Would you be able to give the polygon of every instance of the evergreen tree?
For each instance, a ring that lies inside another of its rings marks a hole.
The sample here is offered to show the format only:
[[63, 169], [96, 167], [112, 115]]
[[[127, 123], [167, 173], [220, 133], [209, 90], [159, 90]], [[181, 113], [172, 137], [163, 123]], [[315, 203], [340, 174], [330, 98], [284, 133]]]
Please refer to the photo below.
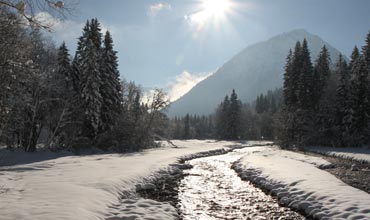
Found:
[[228, 120], [228, 115], [230, 107], [230, 101], [228, 95], [226, 95], [223, 102], [222, 101], [218, 108], [216, 114], [216, 121], [217, 137], [221, 139], [228, 139], [230, 132], [228, 128], [229, 123]]
[[360, 53], [358, 48], [357, 47], [356, 45], [352, 51], [351, 58], [349, 65], [349, 70], [350, 68], [351, 72], [354, 72], [352, 71], [353, 67], [354, 69], [355, 63], [357, 63], [359, 58], [360, 58]]
[[353, 116], [352, 130], [354, 133], [353, 135], [359, 140], [359, 144], [362, 144], [364, 141], [364, 133], [365, 133], [369, 123], [369, 114], [368, 116], [369, 102], [368, 89], [369, 83], [368, 76], [366, 72], [365, 63], [362, 55], [360, 57], [353, 67], [352, 70], [352, 74], [354, 75], [354, 79], [352, 80], [352, 84], [353, 112]]
[[362, 48], [362, 55], [363, 53], [365, 67], [364, 67], [368, 73], [370, 70], [370, 30], [367, 36], [365, 41], [365, 45]]
[[[293, 84], [297, 82], [294, 82], [293, 79], [293, 73], [294, 75], [293, 68], [293, 56], [291, 48], [286, 59], [286, 62], [284, 76], [283, 90], [284, 96], [284, 106], [287, 107], [292, 105], [294, 101], [292, 100], [296, 100], [295, 95], [296, 95], [293, 89]], [[300, 42], [297, 42], [296, 49], [299, 45], [297, 44]]]
[[108, 30], [105, 35], [104, 42], [103, 52], [102, 56], [101, 77], [101, 83], [100, 90], [103, 100], [101, 112], [102, 116], [102, 131], [108, 131], [112, 129], [115, 123], [117, 118], [121, 112], [122, 102], [123, 102], [119, 77], [118, 64], [118, 59], [116, 53], [113, 49], [113, 41]]
[[234, 89], [233, 88], [230, 98], [230, 107], [228, 115], [228, 122], [229, 126], [228, 127], [230, 134], [229, 139], [235, 140], [239, 139], [240, 135], [241, 121], [241, 103], [237, 96], [237, 95]]
[[312, 95], [313, 73], [313, 68], [307, 43], [307, 39], [304, 39], [302, 45], [298, 58], [294, 57], [299, 61], [297, 62], [299, 66], [295, 66], [295, 71], [299, 72], [299, 80], [296, 81], [298, 88], [297, 95], [298, 93], [299, 108], [304, 109], [310, 109], [312, 106], [312, 100], [311, 93]]
[[66, 94], [72, 90], [73, 90], [72, 79], [72, 73], [71, 62], [69, 52], [65, 44], [65, 42], [63, 42], [60, 47], [58, 51], [57, 64], [57, 70], [55, 76], [55, 83], [57, 83], [57, 85], [55, 85], [61, 94], [61, 96]]
[[312, 88], [313, 88], [311, 92], [313, 101], [312, 100], [313, 117], [312, 117], [315, 121], [315, 125], [311, 135], [313, 138], [311, 144], [315, 143], [328, 145], [333, 138], [333, 128], [335, 124], [333, 119], [335, 100], [335, 93], [336, 85], [333, 85], [332, 80], [334, 79], [331, 74], [329, 65], [330, 61], [329, 53], [324, 45], [316, 61], [314, 69], [314, 77], [312, 83]]
[[290, 69], [291, 73], [289, 74], [290, 76], [290, 95], [291, 93], [290, 103], [288, 106], [291, 108], [298, 108], [299, 94], [299, 89], [301, 77], [302, 60], [301, 55], [302, 57], [302, 46], [300, 42], [298, 41], [295, 46], [294, 53], [293, 51], [292, 63]]
[[81, 97], [82, 105], [84, 116], [84, 121], [83, 136], [87, 137], [92, 140], [96, 138], [98, 134], [99, 128], [102, 124], [101, 115], [101, 109], [103, 101], [100, 91], [101, 75], [99, 69], [99, 48], [96, 48], [92, 40], [89, 39], [87, 43], [86, 50], [85, 52], [86, 56], [82, 57], [81, 64], [82, 69], [81, 74]]
[[350, 135], [351, 115], [352, 109], [350, 89], [350, 73], [347, 64], [342, 55], [340, 55], [337, 63], [335, 72], [339, 77], [339, 83], [337, 87], [336, 93], [335, 110], [336, 108], [335, 119], [335, 129], [338, 137], [335, 137], [341, 145], [345, 145], [349, 144], [350, 139]]
[[314, 73], [312, 85], [313, 103], [314, 107], [318, 108], [319, 101], [324, 92], [329, 80], [330, 74], [330, 69], [329, 65], [330, 63], [330, 59], [329, 54], [327, 49], [324, 45], [321, 50], [315, 65], [314, 69]]
[[[73, 88], [76, 93], [80, 93], [81, 91], [81, 84], [80, 80], [81, 80], [82, 65], [83, 57], [86, 57], [86, 49], [90, 32], [90, 22], [87, 20], [82, 32], [82, 36], [80, 36], [77, 44], [77, 48], [75, 54], [72, 64], [71, 81], [72, 79]], [[79, 102], [78, 98], [76, 96], [76, 102]]]
[[190, 118], [189, 114], [187, 114], [184, 119], [184, 135], [183, 139], [190, 139]]

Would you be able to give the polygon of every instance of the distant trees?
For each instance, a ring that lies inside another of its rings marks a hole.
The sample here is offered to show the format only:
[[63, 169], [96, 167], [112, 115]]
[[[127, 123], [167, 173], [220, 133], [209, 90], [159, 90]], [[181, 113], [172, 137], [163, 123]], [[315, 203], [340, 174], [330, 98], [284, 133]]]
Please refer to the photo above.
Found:
[[217, 134], [220, 139], [235, 140], [240, 139], [241, 131], [241, 121], [242, 117], [241, 108], [241, 103], [237, 96], [237, 95], [233, 88], [230, 98], [227, 95], [222, 103], [221, 103], [216, 111], [216, 122]]
[[356, 146], [360, 146], [369, 144], [370, 112], [370, 104], [369, 100], [370, 94], [369, 78], [370, 70], [370, 32], [367, 37], [365, 46], [362, 49], [362, 53], [355, 47], [352, 54], [350, 63], [348, 66], [342, 55], [338, 58], [335, 70], [330, 70], [330, 60], [329, 53], [324, 45], [314, 65], [310, 64], [306, 41], [304, 39], [303, 43], [297, 42], [294, 52], [289, 52], [285, 69], [283, 93], [284, 93], [284, 103], [281, 117], [283, 132], [281, 137], [283, 142], [288, 145], [294, 144], [305, 145]]
[[[268, 93], [259, 95], [253, 105], [243, 104], [239, 99], [234, 89], [229, 97], [227, 94], [224, 99], [217, 108], [213, 114], [207, 116], [187, 115], [181, 118], [176, 117], [169, 122], [168, 134], [170, 134], [170, 138], [179, 139], [221, 139], [228, 140], [249, 139], [258, 140], [263, 139], [274, 140], [277, 135], [276, 123], [274, 119], [281, 105], [282, 91], [283, 90], [279, 89], [274, 91], [268, 91]], [[261, 109], [264, 108], [260, 112], [256, 109]]]

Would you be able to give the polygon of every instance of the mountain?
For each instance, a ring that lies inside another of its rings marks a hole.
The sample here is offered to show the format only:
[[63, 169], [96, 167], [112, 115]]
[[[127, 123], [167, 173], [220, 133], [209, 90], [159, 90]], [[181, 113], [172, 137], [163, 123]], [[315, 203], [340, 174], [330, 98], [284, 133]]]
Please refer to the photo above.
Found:
[[201, 115], [213, 113], [218, 104], [222, 101], [226, 94], [230, 94], [233, 88], [235, 89], [240, 99], [244, 102], [252, 101], [261, 93], [277, 88], [282, 87], [284, 67], [289, 49], [293, 50], [297, 41], [301, 41], [305, 38], [307, 40], [313, 62], [315, 61], [322, 47], [326, 45], [330, 54], [333, 64], [338, 58], [340, 52], [318, 36], [311, 34], [304, 30], [300, 29], [278, 35], [266, 41], [255, 44], [246, 48], [227, 62], [212, 75], [199, 83], [178, 100], [172, 103], [168, 111], [168, 116], [172, 117], [177, 116], [183, 116], [188, 113]]

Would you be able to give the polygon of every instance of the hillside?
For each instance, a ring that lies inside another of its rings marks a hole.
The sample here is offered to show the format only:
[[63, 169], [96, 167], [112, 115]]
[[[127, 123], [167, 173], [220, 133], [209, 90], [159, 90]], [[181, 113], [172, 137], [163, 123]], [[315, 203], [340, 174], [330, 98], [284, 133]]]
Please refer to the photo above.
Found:
[[266, 92], [268, 90], [277, 88], [282, 86], [283, 72], [287, 54], [289, 49], [293, 49], [296, 42], [301, 41], [306, 38], [311, 52], [311, 56], [313, 63], [320, 51], [323, 45], [326, 45], [330, 53], [332, 61], [336, 61], [340, 52], [318, 36], [312, 34], [304, 30], [300, 29], [278, 35], [266, 41], [255, 44], [248, 47], [243, 50], [228, 61], [212, 75], [199, 83], [186, 94], [172, 104], [168, 112], [169, 117], [182, 116], [188, 113], [201, 115], [212, 113], [223, 98], [227, 94], [234, 88], [242, 101], [246, 102], [254, 100], [258, 94]]

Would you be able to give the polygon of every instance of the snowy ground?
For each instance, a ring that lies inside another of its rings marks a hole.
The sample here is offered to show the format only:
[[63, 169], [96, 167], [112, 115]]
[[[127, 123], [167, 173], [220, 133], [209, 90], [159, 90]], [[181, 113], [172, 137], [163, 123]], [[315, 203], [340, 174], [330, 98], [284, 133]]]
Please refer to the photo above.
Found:
[[17, 163], [18, 165], [0, 167], [0, 215], [2, 220], [41, 219], [48, 219], [52, 220], [61, 219], [108, 219], [110, 212], [122, 212], [122, 219], [142, 216], [142, 219], [173, 219], [176, 212], [171, 206], [148, 200], [120, 200], [120, 192], [134, 192], [136, 184], [146, 177], [172, 163], [176, 162], [178, 157], [195, 153], [243, 144], [234, 142], [199, 141], [193, 140], [191, 141], [173, 141], [179, 148], [166, 147], [133, 154], [112, 154], [85, 156], [76, 156], [56, 155], [52, 153], [22, 154], [8, 153], [4, 159], [3, 164]]
[[[90, 219], [108, 219], [112, 220], [133, 219], [174, 219], [176, 215], [175, 209], [167, 204], [143, 199], [122, 196], [121, 192], [134, 192], [136, 183], [140, 183], [143, 179], [177, 161], [179, 157], [200, 152], [224, 148], [247, 146], [254, 143], [247, 143], [206, 141], [189, 140], [191, 141], [173, 141], [179, 148], [166, 147], [130, 154], [107, 154], [83, 156], [74, 156], [66, 154], [57, 155], [48, 153], [40, 154], [21, 154], [9, 153], [3, 162], [9, 165], [0, 167], [0, 219], [4, 220], [23, 219]], [[262, 146], [239, 149], [245, 155], [237, 165], [237, 169], [242, 173], [244, 178], [249, 179], [272, 191], [284, 202], [291, 206], [295, 206], [317, 217], [327, 216], [331, 219], [370, 219], [370, 195], [345, 184], [327, 172], [317, 168], [331, 165], [321, 158], [280, 150], [273, 147]]]
[[306, 150], [310, 151], [323, 154], [330, 156], [333, 156], [348, 159], [355, 160], [360, 162], [364, 161], [365, 162], [370, 163], [370, 149], [352, 148], [340, 148], [320, 147], [315, 147], [313, 148], [309, 148]]
[[280, 201], [292, 207], [295, 207], [316, 218], [323, 219], [370, 219], [370, 195], [362, 191], [349, 186], [344, 183], [328, 172], [318, 169], [318, 167], [329, 166], [328, 162], [320, 158], [277, 149], [269, 147], [255, 147], [240, 150], [246, 154], [236, 165], [236, 169], [241, 175], [243, 179], [247, 179], [261, 186], [279, 197]]

